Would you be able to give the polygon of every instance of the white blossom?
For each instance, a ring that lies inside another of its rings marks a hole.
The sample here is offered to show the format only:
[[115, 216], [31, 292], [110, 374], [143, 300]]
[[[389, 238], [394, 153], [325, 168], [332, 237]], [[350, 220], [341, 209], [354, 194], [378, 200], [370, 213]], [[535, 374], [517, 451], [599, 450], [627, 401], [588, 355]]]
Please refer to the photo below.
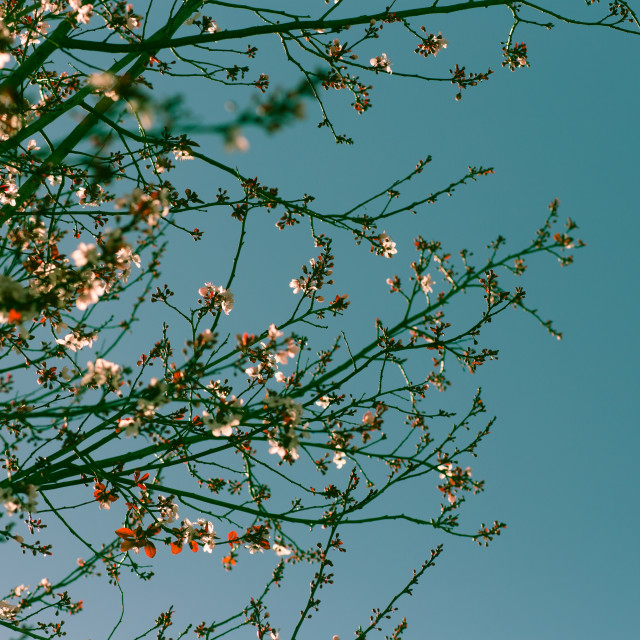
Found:
[[433, 291], [433, 286], [435, 282], [429, 274], [425, 275], [418, 275], [417, 280], [420, 286], [426, 295]]
[[107, 385], [112, 389], [117, 389], [121, 384], [121, 367], [115, 363], [99, 358], [94, 362], [88, 361], [87, 366], [88, 370], [81, 380], [81, 385], [91, 385], [100, 386]]
[[390, 74], [392, 73], [391, 67], [391, 63], [387, 57], [386, 53], [382, 53], [381, 55], [371, 58], [370, 61], [371, 66], [377, 69], [382, 69]]
[[203, 299], [206, 303], [214, 308], [220, 308], [227, 316], [234, 307], [235, 300], [233, 294], [221, 286], [216, 286], [209, 282], [207, 282], [204, 287], [201, 287], [198, 291], [199, 295], [203, 297]]
[[86, 346], [91, 347], [97, 338], [97, 332], [90, 335], [82, 335], [78, 336], [74, 333], [70, 333], [61, 339], [56, 339], [57, 343], [74, 352], [76, 352]]

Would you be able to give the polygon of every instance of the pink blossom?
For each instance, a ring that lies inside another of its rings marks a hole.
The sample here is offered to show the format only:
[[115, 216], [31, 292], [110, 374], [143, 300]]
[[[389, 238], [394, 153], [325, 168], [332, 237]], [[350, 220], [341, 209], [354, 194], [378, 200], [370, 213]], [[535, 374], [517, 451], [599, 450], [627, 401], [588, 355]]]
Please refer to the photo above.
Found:
[[76, 300], [76, 306], [79, 310], [83, 311], [87, 309], [89, 305], [96, 303], [106, 290], [106, 283], [92, 276], [92, 278], [86, 287], [82, 288]]
[[75, 251], [71, 252], [71, 257], [77, 267], [82, 267], [90, 263], [95, 264], [98, 259], [98, 255], [97, 246], [94, 244], [87, 244], [82, 242]]
[[275, 354], [275, 361], [279, 364], [286, 365], [289, 358], [293, 358], [299, 353], [300, 347], [292, 340], [294, 339], [289, 339], [286, 346], [283, 350], [279, 351]]
[[379, 238], [382, 248], [381, 256], [382, 255], [387, 258], [391, 258], [393, 255], [397, 254], [396, 244], [384, 231], [380, 234]]
[[57, 343], [74, 352], [76, 352], [87, 346], [91, 347], [98, 336], [96, 333], [89, 335], [77, 335], [73, 333], [69, 333], [63, 339], [56, 339]]
[[106, 385], [113, 389], [117, 389], [121, 384], [121, 367], [115, 363], [99, 358], [94, 362], [88, 362], [87, 367], [88, 371], [83, 377], [81, 381], [81, 385], [86, 385], [99, 386]]
[[268, 332], [268, 336], [271, 340], [275, 340], [283, 335], [283, 332], [278, 330], [274, 324], [272, 323], [269, 327]]
[[382, 69], [390, 74], [392, 73], [391, 67], [391, 63], [388, 59], [386, 53], [382, 53], [381, 55], [371, 58], [370, 61], [371, 66], [377, 69]]
[[87, 4], [83, 5], [81, 0], [69, 0], [69, 5], [70, 3], [72, 9], [77, 12], [76, 17], [76, 21], [81, 24], [88, 24], [93, 14], [93, 4]]
[[234, 295], [223, 287], [221, 286], [216, 286], [209, 282], [198, 290], [199, 295], [203, 297], [203, 301], [215, 309], [220, 308], [228, 316], [234, 305]]
[[372, 425], [375, 423], [375, 418], [374, 414], [370, 411], [367, 411], [363, 416], [362, 420], [363, 424]]

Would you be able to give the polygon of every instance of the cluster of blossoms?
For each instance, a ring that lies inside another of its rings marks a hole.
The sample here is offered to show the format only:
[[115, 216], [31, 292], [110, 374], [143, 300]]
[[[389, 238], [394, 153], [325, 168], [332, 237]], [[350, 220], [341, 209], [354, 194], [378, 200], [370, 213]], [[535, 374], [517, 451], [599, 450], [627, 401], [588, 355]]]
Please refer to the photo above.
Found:
[[[95, 244], [82, 243], [70, 254], [76, 270], [69, 267], [69, 260], [59, 254], [54, 242], [51, 249], [52, 259], [46, 263], [39, 253], [34, 253], [26, 263], [26, 267], [32, 276], [27, 289], [5, 276], [0, 276], [0, 315], [5, 309], [14, 311], [14, 320], [5, 317], [5, 321], [19, 321], [30, 315], [37, 315], [44, 305], [61, 308], [73, 302], [81, 312], [98, 302], [103, 295], [112, 289], [117, 280], [127, 282], [133, 266], [140, 268], [141, 264], [140, 258], [123, 238], [120, 229], [109, 233], [104, 239], [102, 256]], [[47, 241], [42, 236], [40, 225], [15, 231], [10, 236], [15, 243], [30, 242], [34, 244]], [[64, 341], [58, 340], [59, 344], [79, 348], [88, 344], [77, 344], [72, 336], [67, 336]]]
[[156, 414], [157, 407], [170, 402], [166, 395], [167, 385], [164, 381], [152, 377], [146, 389], [146, 396], [142, 397], [137, 400], [137, 411], [134, 417], [119, 418], [118, 423], [117, 432], [124, 430], [126, 438], [131, 436], [138, 437], [141, 425], [151, 422]]
[[381, 69], [385, 71], [390, 74], [392, 73], [391, 64], [392, 64], [387, 57], [386, 53], [382, 53], [381, 55], [374, 57], [370, 58], [370, 65], [377, 70]]
[[205, 283], [205, 286], [200, 288], [198, 292], [202, 298], [201, 302], [205, 305], [208, 311], [213, 312], [221, 310], [228, 316], [234, 305], [234, 295], [222, 286], [216, 286], [211, 283]]
[[87, 346], [91, 348], [93, 344], [97, 339], [97, 332], [92, 332], [88, 334], [84, 334], [74, 331], [61, 338], [56, 339], [56, 342], [71, 351], [76, 352]]
[[441, 472], [439, 476], [441, 480], [446, 478], [446, 482], [438, 487], [440, 491], [444, 494], [451, 505], [455, 504], [457, 499], [456, 492], [458, 488], [462, 488], [466, 486], [468, 481], [472, 476], [472, 471], [470, 467], [466, 467], [464, 470], [459, 467], [455, 467], [450, 461], [442, 464], [438, 465], [437, 469]]
[[97, 246], [94, 244], [87, 244], [83, 242], [78, 247], [78, 248], [71, 253], [71, 257], [74, 261], [76, 267], [83, 267], [89, 264], [97, 264], [99, 256]]
[[191, 149], [185, 147], [183, 148], [175, 148], [173, 151], [175, 158], [180, 161], [191, 160], [195, 159], [191, 153]]
[[182, 521], [182, 526], [178, 529], [173, 529], [178, 541], [171, 543], [171, 549], [173, 554], [177, 554], [181, 552], [185, 544], [189, 546], [193, 552], [197, 552], [200, 544], [204, 551], [211, 554], [216, 543], [216, 538], [213, 524], [209, 521], [199, 518], [195, 524], [186, 518]]
[[230, 437], [233, 433], [233, 428], [239, 426], [242, 417], [241, 413], [234, 412], [243, 405], [244, 400], [233, 395], [228, 398], [225, 396], [219, 397], [221, 404], [215, 418], [205, 410], [202, 413], [202, 421], [207, 427], [211, 428], [211, 432], [214, 437], [221, 437], [219, 436]]
[[76, 299], [76, 305], [79, 310], [84, 311], [91, 305], [97, 303], [107, 290], [107, 286], [105, 282], [99, 279], [92, 273], [84, 287], [80, 289], [79, 293]]
[[390, 258], [397, 253], [396, 244], [387, 233], [383, 231], [383, 232], [376, 236], [372, 236], [370, 239], [371, 243], [370, 252], [371, 252], [386, 258]]
[[303, 275], [298, 278], [291, 280], [289, 285], [295, 295], [301, 292], [308, 297], [314, 297], [317, 302], [324, 302], [324, 297], [316, 295], [314, 292], [321, 290], [325, 284], [331, 285], [335, 282], [332, 279], [324, 280], [333, 274], [333, 256], [330, 250], [330, 246], [326, 245], [323, 253], [317, 258], [312, 258], [309, 260], [310, 268], [303, 264], [301, 268]]
[[104, 203], [107, 194], [103, 187], [97, 184], [95, 184], [88, 187], [81, 187], [76, 192], [80, 205], [84, 207], [86, 206], [97, 207]]
[[20, 607], [17, 605], [13, 605], [9, 603], [4, 600], [0, 600], [0, 619], [13, 620], [19, 611]]
[[93, 4], [83, 4], [83, 0], [68, 0], [71, 7], [76, 13], [76, 19], [78, 23], [83, 24], [88, 24], [93, 16]]
[[511, 71], [514, 71], [519, 68], [530, 66], [527, 57], [527, 45], [523, 42], [521, 43], [517, 43], [511, 48], [504, 45], [503, 50], [504, 61], [502, 62], [502, 66], [508, 66]]
[[347, 461], [346, 455], [341, 449], [340, 445], [336, 445], [334, 449], [333, 459], [333, 463], [336, 465], [337, 469], [341, 469], [345, 465]]
[[176, 521], [178, 518], [178, 505], [173, 500], [173, 496], [166, 498], [160, 494], [158, 497], [158, 502], [157, 506], [159, 511], [159, 515], [158, 519], [163, 522], [170, 523]]
[[89, 84], [95, 87], [96, 91], [105, 96], [111, 98], [114, 102], [118, 101], [120, 96], [115, 88], [119, 79], [115, 75], [108, 72], [92, 73], [88, 79]]
[[201, 12], [197, 12], [184, 22], [185, 26], [191, 25], [195, 23], [200, 24], [202, 29], [202, 33], [206, 33], [211, 34], [215, 33], [219, 28], [216, 21], [207, 16], [202, 16]]
[[286, 382], [286, 377], [282, 372], [277, 370], [279, 365], [286, 365], [289, 359], [296, 357], [300, 350], [299, 346], [292, 337], [289, 337], [284, 345], [278, 346], [276, 340], [283, 336], [283, 332], [279, 331], [274, 324], [271, 324], [268, 331], [269, 343], [260, 342], [261, 349], [251, 348], [246, 351], [250, 361], [257, 364], [245, 369], [245, 372], [251, 379], [263, 384], [269, 378], [273, 376], [277, 382]]
[[120, 366], [114, 363], [101, 358], [99, 358], [94, 362], [88, 361], [87, 366], [88, 371], [81, 380], [82, 385], [95, 387], [106, 386], [111, 390], [117, 392], [119, 388], [123, 383], [121, 377], [122, 371]]
[[336, 59], [340, 59], [344, 53], [343, 49], [343, 45], [341, 45], [339, 39], [334, 39], [329, 47], [329, 51], [330, 57]]
[[433, 34], [428, 34], [424, 26], [422, 26], [421, 31], [426, 34], [414, 52], [426, 57], [432, 54], [435, 58], [442, 49], [447, 48], [449, 41], [443, 37], [440, 32], [437, 36]]
[[28, 484], [20, 492], [26, 498], [20, 498], [9, 488], [0, 489], [0, 502], [2, 502], [8, 515], [23, 511], [28, 512], [35, 512], [37, 503], [37, 487], [32, 484]]
[[125, 435], [127, 438], [133, 436], [135, 437], [139, 435], [139, 430], [142, 423], [141, 419], [138, 417], [135, 418], [127, 417], [118, 420], [118, 430], [125, 430]]
[[114, 267], [121, 272], [120, 278], [121, 278], [123, 282], [127, 282], [132, 270], [132, 265], [139, 269], [141, 268], [141, 260], [138, 254], [133, 254], [132, 250], [130, 246], [122, 246], [115, 255]]
[[277, 556], [284, 557], [291, 555], [293, 553], [292, 550], [278, 543], [274, 542], [271, 546], [272, 550], [276, 553]]
[[296, 429], [300, 423], [303, 411], [303, 407], [288, 396], [269, 395], [265, 400], [265, 406], [274, 413], [276, 418], [272, 421], [264, 420], [265, 424], [275, 424], [279, 427], [271, 430], [268, 442], [270, 446], [269, 453], [279, 455], [283, 459], [291, 463], [299, 458], [298, 449], [299, 441]]
[[115, 209], [126, 209], [130, 215], [142, 219], [151, 227], [156, 226], [161, 217], [166, 217], [169, 212], [169, 208], [168, 193], [166, 189], [153, 190], [148, 193], [137, 187], [131, 194], [117, 198], [115, 199]]

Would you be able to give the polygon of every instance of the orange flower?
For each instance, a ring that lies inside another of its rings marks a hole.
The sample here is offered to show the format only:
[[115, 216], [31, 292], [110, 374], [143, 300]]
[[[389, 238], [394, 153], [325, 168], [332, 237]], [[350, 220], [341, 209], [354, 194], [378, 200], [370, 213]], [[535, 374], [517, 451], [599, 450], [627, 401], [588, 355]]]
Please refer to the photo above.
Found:
[[232, 551], [231, 554], [222, 558], [222, 562], [224, 567], [226, 571], [230, 571], [237, 562], [234, 556], [235, 555]]
[[121, 551], [125, 552], [133, 549], [137, 554], [141, 548], [144, 548], [146, 554], [149, 558], [153, 558], [156, 553], [155, 545], [148, 539], [160, 532], [160, 526], [154, 523], [148, 526], [146, 531], [143, 531], [142, 527], [138, 526], [135, 531], [131, 529], [124, 527], [114, 531], [123, 541], [121, 545]]
[[[176, 543], [172, 542], [170, 545], [172, 553], [175, 555], [181, 552], [183, 548], [183, 544], [181, 540]], [[190, 547], [193, 552], [197, 552], [199, 548], [198, 543], [192, 540], [187, 543]]]
[[96, 481], [94, 484], [94, 497], [100, 504], [100, 508], [103, 508], [109, 511], [111, 503], [118, 500], [118, 496], [112, 491], [107, 490], [106, 486], [102, 483]]

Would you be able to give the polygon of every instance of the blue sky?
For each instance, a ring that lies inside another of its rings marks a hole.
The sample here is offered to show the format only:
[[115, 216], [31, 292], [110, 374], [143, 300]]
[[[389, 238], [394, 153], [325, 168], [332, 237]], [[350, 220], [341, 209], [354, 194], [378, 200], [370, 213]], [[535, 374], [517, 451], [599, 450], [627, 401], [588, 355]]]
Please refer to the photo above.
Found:
[[[410, 621], [406, 639], [472, 637], [502, 639], [631, 637], [636, 629], [637, 579], [640, 563], [633, 533], [640, 527], [634, 470], [640, 442], [634, 398], [639, 351], [636, 240], [640, 231], [637, 199], [638, 137], [634, 124], [640, 109], [640, 90], [631, 70], [637, 57], [637, 38], [591, 28], [559, 26], [550, 31], [524, 25], [516, 40], [526, 42], [532, 67], [512, 72], [500, 68], [501, 46], [510, 26], [507, 10], [494, 9], [427, 21], [430, 32], [442, 31], [450, 46], [436, 58], [424, 61], [425, 73], [443, 74], [457, 62], [472, 71], [496, 70], [489, 80], [454, 101], [455, 87], [445, 83], [422, 84], [396, 75], [414, 61], [406, 51], [406, 41], [388, 25], [378, 53], [387, 52], [396, 74], [375, 77], [371, 111], [358, 117], [339, 94], [328, 101], [336, 124], [355, 139], [354, 147], [335, 146], [325, 130], [316, 130], [317, 108], [309, 102], [305, 120], [272, 137], [247, 129], [250, 152], [225, 157], [243, 172], [292, 195], [307, 192], [317, 196], [318, 209], [342, 211], [381, 185], [409, 171], [418, 159], [433, 155], [433, 162], [405, 193], [409, 196], [437, 190], [464, 175], [468, 165], [492, 166], [496, 172], [456, 191], [453, 196], [389, 224], [386, 230], [398, 244], [398, 254], [390, 261], [375, 257], [348, 239], [336, 239], [336, 292], [350, 293], [354, 309], [338, 328], [355, 337], [388, 311], [387, 276], [407, 271], [415, 235], [441, 240], [453, 253], [464, 247], [478, 252], [499, 233], [509, 238], [511, 248], [527, 243], [543, 220], [549, 201], [560, 198], [560, 218], [573, 218], [587, 246], [565, 270], [549, 259], [532, 261], [524, 283], [528, 303], [554, 322], [565, 338], [558, 342], [523, 314], [513, 313], [489, 328], [490, 344], [500, 349], [500, 360], [482, 367], [475, 376], [456, 376], [454, 388], [434, 398], [434, 405], [461, 409], [480, 385], [490, 414], [499, 418], [474, 463], [474, 475], [486, 479], [486, 492], [464, 505], [467, 522], [503, 520], [509, 527], [488, 549], [397, 524], [343, 534], [349, 551], [336, 568], [335, 585], [323, 593], [323, 605], [309, 628], [307, 638], [353, 637], [353, 629], [367, 621], [370, 608], [383, 604], [430, 548], [444, 541], [445, 553], [399, 610]], [[316, 251], [306, 228], [280, 234], [267, 216], [248, 233], [248, 258], [239, 271], [234, 313], [227, 322], [230, 333], [260, 330], [292, 304], [288, 281]], [[216, 558], [207, 569], [200, 554], [176, 565], [173, 558], [159, 559], [159, 575], [135, 602], [146, 613], [143, 625], [167, 602], [174, 602], [181, 617], [202, 617], [203, 606], [217, 617], [268, 568], [265, 558], [225, 575]], [[228, 272], [229, 237], [238, 227], [214, 211], [193, 222], [209, 234], [201, 246], [180, 238], [168, 255], [167, 281], [187, 300], [204, 281], [223, 282]], [[233, 95], [214, 87], [173, 82], [166, 91], [182, 91], [197, 117], [216, 122], [230, 117], [224, 106]], [[94, 630], [98, 620], [115, 622], [118, 594], [97, 595], [87, 583], [87, 615], [79, 616], [73, 637], [104, 638]], [[296, 577], [284, 585], [273, 611], [285, 637], [306, 596], [308, 575], [296, 568]], [[271, 75], [273, 86], [295, 85], [299, 77], [284, 65], [275, 45], [254, 68]], [[213, 194], [227, 178], [194, 165], [187, 168], [196, 190]], [[30, 579], [17, 576], [27, 565], [37, 583], [43, 570], [16, 557], [0, 582], [3, 589]], [[414, 506], [423, 496], [405, 495], [397, 498]], [[73, 559], [82, 553], [70, 547], [60, 553]], [[215, 150], [222, 145], [218, 139], [202, 138]]]

